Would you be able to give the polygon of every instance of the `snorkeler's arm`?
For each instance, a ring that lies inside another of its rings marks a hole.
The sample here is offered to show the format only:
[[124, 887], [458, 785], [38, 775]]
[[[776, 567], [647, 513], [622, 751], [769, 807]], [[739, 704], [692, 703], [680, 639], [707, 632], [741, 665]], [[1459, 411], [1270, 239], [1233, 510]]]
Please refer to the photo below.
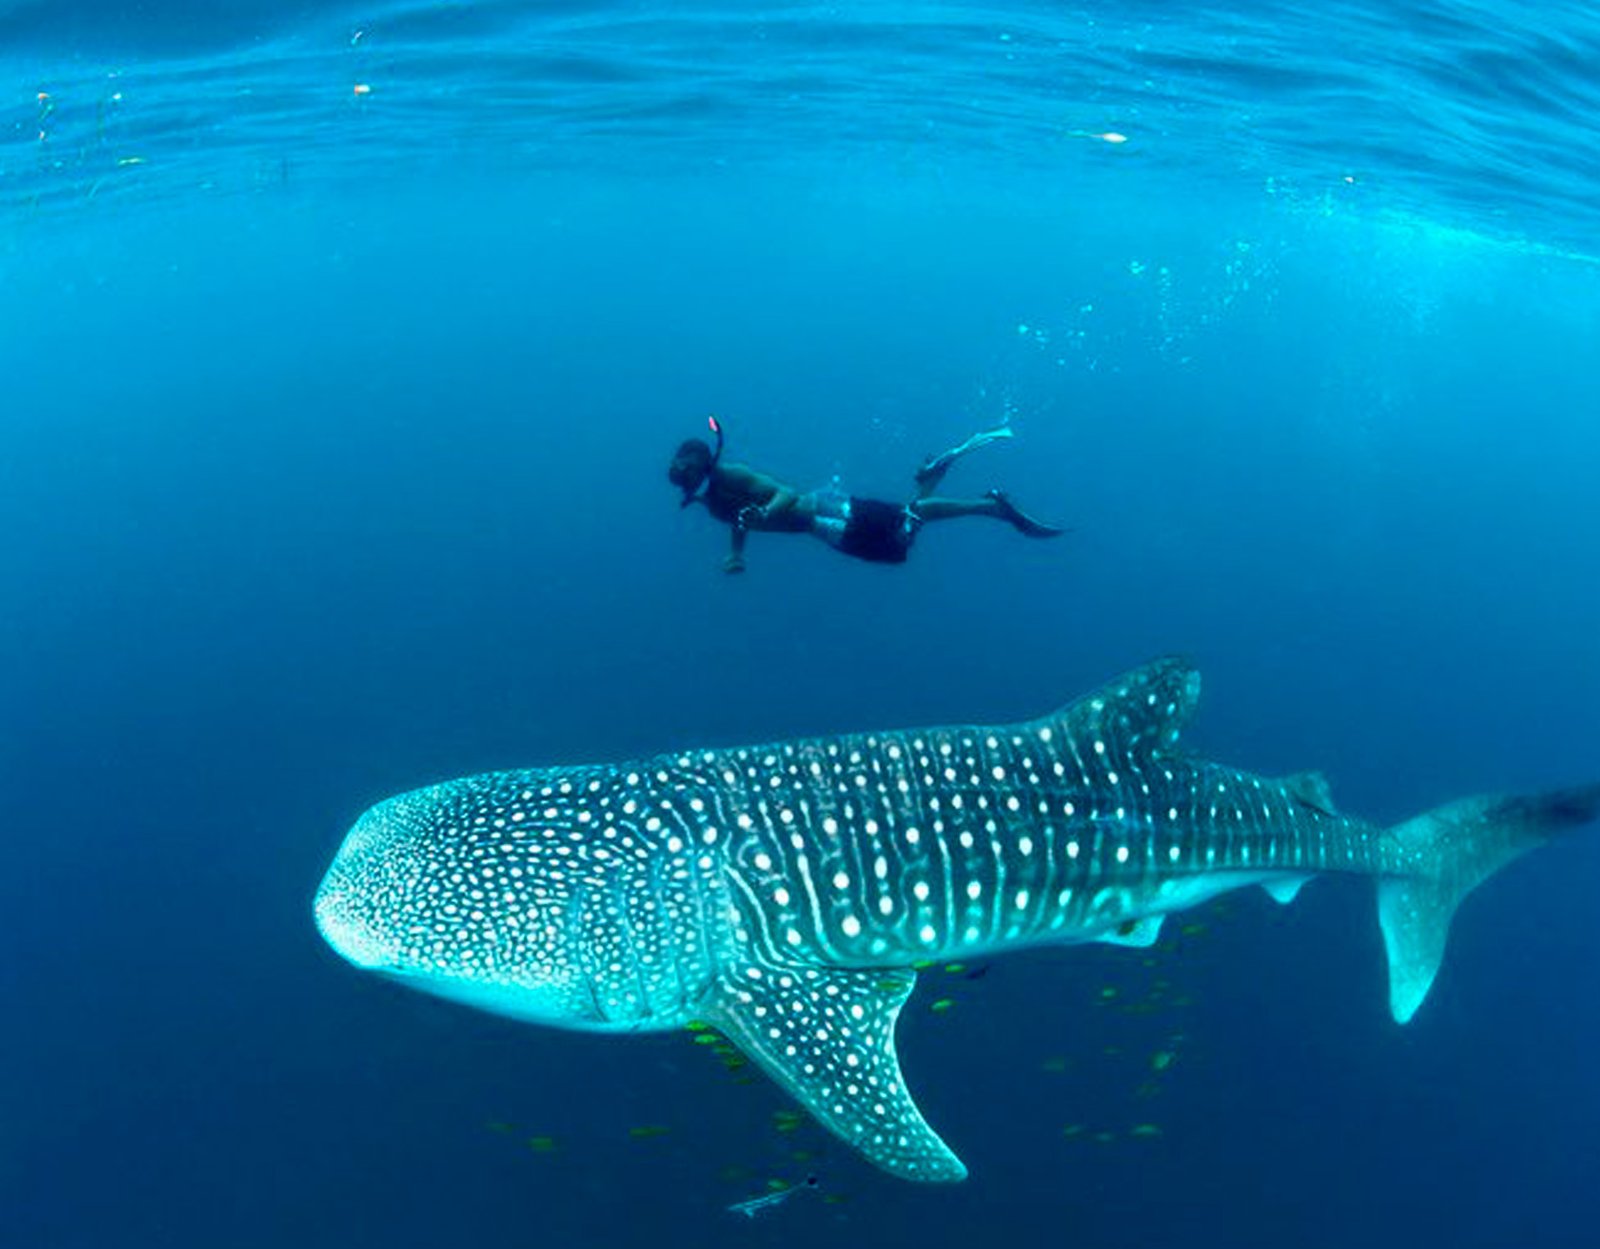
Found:
[[800, 497], [798, 492], [783, 484], [774, 482], [774, 491], [771, 497], [759, 510], [762, 520], [771, 520], [786, 513], [794, 508]]
[[724, 572], [735, 573], [744, 571], [744, 563], [743, 554], [748, 532], [747, 527], [742, 523], [735, 523], [731, 528], [731, 550], [724, 562]]

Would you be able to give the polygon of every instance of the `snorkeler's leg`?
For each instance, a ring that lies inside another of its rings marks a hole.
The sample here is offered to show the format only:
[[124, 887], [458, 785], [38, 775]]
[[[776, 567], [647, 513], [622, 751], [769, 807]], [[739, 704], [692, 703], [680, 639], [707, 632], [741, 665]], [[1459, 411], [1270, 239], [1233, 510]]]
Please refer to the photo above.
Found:
[[1009, 424], [1002, 424], [991, 429], [977, 432], [956, 446], [928, 458], [918, 469], [915, 476], [919, 498], [925, 497], [935, 489], [954, 463], [967, 454], [991, 443], [1008, 439], [1014, 436]]
[[961, 499], [936, 497], [918, 499], [909, 506], [920, 521], [928, 522], [972, 516], [985, 516], [1000, 518], [1002, 514], [999, 504], [993, 498]]
[[1065, 529], [1044, 523], [1021, 511], [1002, 490], [991, 490], [984, 497], [977, 499], [926, 498], [915, 501], [910, 507], [921, 521], [926, 522], [972, 516], [988, 517], [1005, 521], [1027, 536], [1036, 537], [1053, 537], [1066, 533]]

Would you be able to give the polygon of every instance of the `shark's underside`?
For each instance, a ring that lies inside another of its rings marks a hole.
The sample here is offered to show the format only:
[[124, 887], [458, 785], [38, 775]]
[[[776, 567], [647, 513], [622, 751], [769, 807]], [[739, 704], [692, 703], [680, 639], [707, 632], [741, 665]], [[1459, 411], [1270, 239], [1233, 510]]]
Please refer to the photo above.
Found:
[[1038, 721], [803, 739], [756, 747], [682, 752], [632, 764], [547, 768], [480, 775], [404, 794], [367, 810], [348, 835], [316, 895], [317, 924], [346, 959], [431, 992], [533, 1022], [600, 1030], [666, 1029], [701, 1020], [716, 1026], [830, 1129], [887, 1171], [916, 1180], [959, 1180], [966, 1169], [924, 1120], [900, 1077], [894, 1023], [915, 982], [913, 964], [1050, 942], [1153, 943], [1163, 916], [1234, 888], [1260, 883], [1283, 901], [1317, 872], [1356, 872], [1376, 878], [1394, 1018], [1408, 1021], [1431, 987], [1460, 898], [1509, 860], [1600, 812], [1600, 784], [1532, 797], [1465, 799], [1386, 830], [1337, 813], [1319, 776], [1267, 779], [1190, 757], [1177, 740], [1198, 696], [1199, 676], [1180, 660], [1160, 660]]

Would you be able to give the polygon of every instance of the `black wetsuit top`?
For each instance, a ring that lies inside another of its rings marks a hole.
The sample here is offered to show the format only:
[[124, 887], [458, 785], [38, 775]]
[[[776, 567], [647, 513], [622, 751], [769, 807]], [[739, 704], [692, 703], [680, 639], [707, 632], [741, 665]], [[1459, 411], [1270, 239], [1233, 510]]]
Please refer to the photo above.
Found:
[[742, 492], [732, 492], [723, 488], [718, 472], [713, 468], [706, 480], [702, 497], [711, 515], [718, 520], [731, 524], [735, 524], [742, 509], [750, 504], [751, 500], [744, 496]]
[[[748, 506], [759, 505], [760, 501], [743, 491], [726, 489], [721, 474], [714, 468], [708, 477], [701, 497], [714, 519], [736, 526], [741, 512]], [[809, 516], [797, 511], [789, 511], [772, 520], [764, 521], [761, 527], [764, 531], [805, 532], [811, 528]]]

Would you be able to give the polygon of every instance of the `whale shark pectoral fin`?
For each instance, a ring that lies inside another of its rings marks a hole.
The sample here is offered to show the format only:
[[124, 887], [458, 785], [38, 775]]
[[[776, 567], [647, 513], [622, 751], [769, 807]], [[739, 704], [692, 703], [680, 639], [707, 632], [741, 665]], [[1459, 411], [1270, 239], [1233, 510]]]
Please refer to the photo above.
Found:
[[903, 970], [856, 970], [762, 964], [731, 969], [724, 974], [706, 1018], [783, 1087], [824, 1126], [881, 1168], [902, 1178], [921, 1181], [959, 1181], [967, 1175], [963, 1164], [924, 1120], [903, 1081], [894, 1044], [895, 1020], [915, 984], [915, 973]]
[[1126, 921], [1102, 932], [1094, 938], [1097, 942], [1138, 948], [1147, 948], [1157, 943], [1164, 919], [1163, 915], [1152, 915]]
[[1174, 749], [1181, 730], [1192, 716], [1200, 695], [1200, 675], [1187, 660], [1171, 657], [1153, 662], [1126, 674], [1087, 697], [1076, 700], [1044, 721], [1065, 731], [1069, 737], [1100, 754], [1110, 747], [1117, 753], [1144, 757]]

